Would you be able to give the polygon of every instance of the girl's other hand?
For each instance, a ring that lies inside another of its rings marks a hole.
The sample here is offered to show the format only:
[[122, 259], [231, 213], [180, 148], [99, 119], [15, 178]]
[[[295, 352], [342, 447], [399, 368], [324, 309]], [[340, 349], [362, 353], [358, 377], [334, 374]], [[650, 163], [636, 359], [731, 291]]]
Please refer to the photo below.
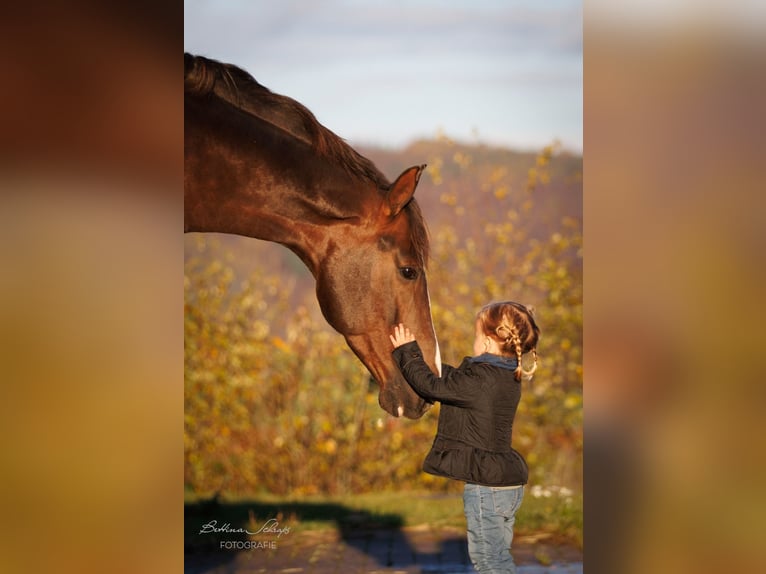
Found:
[[412, 334], [409, 329], [405, 327], [402, 323], [401, 323], [394, 327], [393, 335], [390, 335], [390, 339], [395, 349], [396, 348], [405, 344], [409, 342], [415, 341], [415, 337]]

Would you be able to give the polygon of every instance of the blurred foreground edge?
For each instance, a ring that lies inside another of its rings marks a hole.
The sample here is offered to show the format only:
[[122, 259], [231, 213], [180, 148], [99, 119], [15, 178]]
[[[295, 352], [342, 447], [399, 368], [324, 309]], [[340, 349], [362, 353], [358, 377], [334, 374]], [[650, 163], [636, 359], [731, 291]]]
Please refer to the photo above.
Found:
[[182, 402], [183, 352], [182, 329], [182, 94], [181, 89], [182, 3], [113, 5], [91, 2], [54, 2], [10, 7], [3, 18], [0, 57], [4, 76], [0, 99], [0, 353], [2, 369], [0, 412], [3, 458], [0, 468], [4, 517], [0, 532], [0, 570], [7, 572], [128, 572], [167, 573], [182, 570]]
[[764, 20], [737, 3], [703, 2], [687, 8], [671, 4], [659, 8], [589, 3], [585, 11], [584, 170], [585, 269], [584, 400], [585, 567], [589, 574], [630, 572], [677, 573], [764, 571], [764, 524], [766, 459], [753, 437], [763, 436], [763, 418], [755, 404], [763, 405], [761, 353], [764, 280], [764, 126]]

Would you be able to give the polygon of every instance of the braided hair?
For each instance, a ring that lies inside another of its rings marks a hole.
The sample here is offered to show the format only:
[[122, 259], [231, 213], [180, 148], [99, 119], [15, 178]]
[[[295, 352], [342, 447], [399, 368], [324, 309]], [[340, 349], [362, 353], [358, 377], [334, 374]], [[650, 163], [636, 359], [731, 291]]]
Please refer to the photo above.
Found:
[[[517, 367], [514, 374], [516, 380], [521, 382], [522, 378], [530, 380], [537, 367], [537, 357], [536, 348], [540, 331], [533, 317], [534, 309], [511, 301], [504, 301], [491, 303], [483, 307], [477, 315], [477, 319], [480, 323], [484, 334], [498, 342], [502, 355], [517, 358]], [[522, 356], [531, 352], [533, 356], [533, 365], [528, 369], [524, 369], [522, 362]]]

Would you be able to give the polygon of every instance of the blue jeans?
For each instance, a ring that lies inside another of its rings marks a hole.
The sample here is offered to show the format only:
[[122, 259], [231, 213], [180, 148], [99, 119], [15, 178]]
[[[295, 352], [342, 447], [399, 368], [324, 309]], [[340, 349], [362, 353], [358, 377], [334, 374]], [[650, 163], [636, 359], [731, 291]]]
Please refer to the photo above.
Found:
[[463, 497], [467, 528], [468, 550], [471, 561], [478, 572], [496, 574], [516, 574], [516, 568], [510, 550], [513, 537], [513, 528], [515, 517], [523, 499], [524, 487], [509, 489], [502, 489], [466, 483]]

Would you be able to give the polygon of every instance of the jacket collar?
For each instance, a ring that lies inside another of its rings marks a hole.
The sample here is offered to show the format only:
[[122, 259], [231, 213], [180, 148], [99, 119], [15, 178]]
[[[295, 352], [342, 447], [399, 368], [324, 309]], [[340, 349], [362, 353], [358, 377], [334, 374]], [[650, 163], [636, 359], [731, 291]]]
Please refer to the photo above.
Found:
[[516, 358], [505, 357], [489, 353], [482, 353], [484, 354], [468, 358], [472, 362], [480, 362], [487, 363], [510, 370], [515, 371], [518, 365]]

